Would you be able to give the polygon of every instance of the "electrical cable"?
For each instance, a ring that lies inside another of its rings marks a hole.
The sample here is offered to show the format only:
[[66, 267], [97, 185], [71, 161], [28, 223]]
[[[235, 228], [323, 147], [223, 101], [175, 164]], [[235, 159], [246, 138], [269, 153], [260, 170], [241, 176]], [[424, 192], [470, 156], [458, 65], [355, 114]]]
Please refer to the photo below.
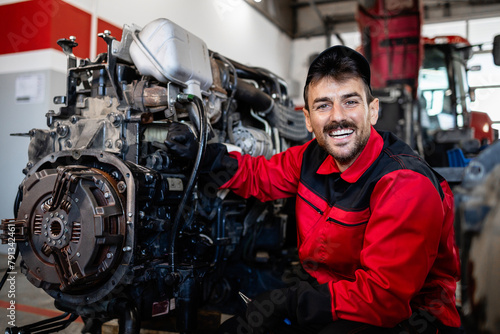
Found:
[[[171, 243], [170, 247], [171, 263], [172, 272], [175, 272], [175, 243], [184, 209], [192, 193], [198, 176], [201, 163], [207, 144], [208, 130], [208, 122], [205, 114], [202, 100], [197, 96], [190, 94], [179, 94], [177, 97], [178, 102], [183, 103], [194, 103], [198, 109], [200, 116], [200, 123], [199, 146], [192, 172], [188, 181], [188, 183], [182, 199], [180, 203], [172, 226], [171, 235]], [[185, 219], [185, 221], [189, 221], [189, 219]]]

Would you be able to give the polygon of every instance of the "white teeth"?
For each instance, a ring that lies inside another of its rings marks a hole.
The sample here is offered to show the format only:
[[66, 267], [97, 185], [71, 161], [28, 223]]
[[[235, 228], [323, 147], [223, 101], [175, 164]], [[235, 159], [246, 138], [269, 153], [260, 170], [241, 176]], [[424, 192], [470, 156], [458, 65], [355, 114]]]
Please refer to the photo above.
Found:
[[354, 132], [354, 130], [350, 129], [337, 129], [339, 130], [334, 130], [330, 132], [329, 131], [329, 136], [333, 137], [340, 138], [346, 137]]

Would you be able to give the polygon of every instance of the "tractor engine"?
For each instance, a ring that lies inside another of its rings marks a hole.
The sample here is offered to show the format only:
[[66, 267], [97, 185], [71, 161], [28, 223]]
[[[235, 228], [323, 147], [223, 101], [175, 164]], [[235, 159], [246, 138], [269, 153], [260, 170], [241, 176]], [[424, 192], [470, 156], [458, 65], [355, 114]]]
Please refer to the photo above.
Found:
[[[168, 20], [159, 18], [142, 28], [135, 25], [126, 25], [120, 42], [107, 32], [99, 35], [108, 43], [108, 52], [99, 55], [93, 60], [75, 58], [71, 49], [77, 46], [74, 38], [58, 40], [68, 59], [67, 95], [55, 97], [54, 101], [62, 106], [58, 112], [47, 111], [47, 129], [31, 129], [25, 178], [20, 186], [14, 209], [17, 215], [14, 219], [3, 219], [0, 235], [5, 244], [13, 236], [22, 257], [21, 267], [28, 280], [53, 298], [58, 309], [84, 318], [86, 332], [98, 332], [101, 324], [117, 317], [126, 332], [134, 332], [144, 323], [158, 319], [181, 332], [194, 331], [201, 309], [232, 313], [231, 304], [239, 290], [251, 296], [262, 290], [280, 286], [281, 281], [271, 273], [278, 267], [281, 272], [296, 263], [295, 241], [287, 235], [287, 229], [294, 235], [293, 203], [289, 200], [266, 203], [241, 198], [212, 184], [199, 182], [199, 167], [207, 143], [217, 142], [244, 154], [270, 156], [296, 144], [306, 142], [308, 135], [302, 113], [295, 111], [283, 80], [265, 69], [245, 66], [209, 50], [202, 40]], [[170, 127], [180, 121], [197, 137], [199, 147], [195, 161], [189, 161], [171, 154], [164, 143]]]

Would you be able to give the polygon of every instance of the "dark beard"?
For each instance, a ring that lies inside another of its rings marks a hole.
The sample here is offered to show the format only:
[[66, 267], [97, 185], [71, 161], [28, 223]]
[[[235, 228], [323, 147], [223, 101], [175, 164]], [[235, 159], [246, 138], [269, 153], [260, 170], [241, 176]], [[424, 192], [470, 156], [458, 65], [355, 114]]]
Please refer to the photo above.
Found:
[[354, 144], [356, 143], [355, 148], [351, 153], [350, 155], [346, 156], [336, 156], [332, 154], [331, 154], [335, 160], [342, 164], [346, 164], [350, 162], [357, 157], [358, 157], [366, 145], [369, 137], [365, 138], [367, 139], [362, 138]]
[[[369, 134], [366, 138], [359, 138], [359, 140], [355, 142], [355, 146], [353, 151], [347, 156], [338, 156], [329, 150], [327, 146], [322, 148], [329, 154], [338, 162], [341, 164], [347, 164], [353, 160], [353, 159], [357, 158], [367, 144], [369, 138]], [[329, 131], [340, 129], [350, 128], [356, 131], [358, 127], [354, 123], [344, 120], [338, 122], [335, 121], [325, 126], [322, 132], [327, 136]]]

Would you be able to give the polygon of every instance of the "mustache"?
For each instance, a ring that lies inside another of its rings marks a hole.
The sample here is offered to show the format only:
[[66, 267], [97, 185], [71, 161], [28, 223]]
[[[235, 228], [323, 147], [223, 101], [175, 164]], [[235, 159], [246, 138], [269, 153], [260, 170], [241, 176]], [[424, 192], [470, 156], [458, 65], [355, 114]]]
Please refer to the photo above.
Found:
[[323, 131], [325, 132], [329, 132], [333, 130], [343, 129], [348, 128], [357, 129], [357, 126], [352, 122], [350, 122], [346, 120], [339, 121], [341, 122], [333, 121], [333, 122], [328, 124], [325, 126]]

